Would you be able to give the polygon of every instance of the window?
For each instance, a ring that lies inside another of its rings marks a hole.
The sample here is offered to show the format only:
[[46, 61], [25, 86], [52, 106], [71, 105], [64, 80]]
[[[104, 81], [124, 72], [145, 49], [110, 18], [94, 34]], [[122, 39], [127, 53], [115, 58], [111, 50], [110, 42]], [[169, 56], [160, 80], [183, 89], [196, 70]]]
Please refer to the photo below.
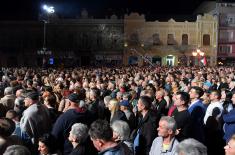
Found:
[[175, 45], [175, 42], [173, 34], [168, 34], [167, 43], [169, 45]]
[[228, 45], [223, 45], [219, 47], [219, 53], [223, 53], [227, 54], [232, 53], [232, 46]]
[[182, 37], [182, 45], [188, 45], [188, 35], [187, 34], [183, 34]]
[[153, 45], [160, 45], [160, 43], [159, 34], [155, 33], [156, 34], [153, 34], [152, 38], [153, 36]]
[[203, 34], [203, 45], [206, 46], [210, 46], [210, 35], [209, 34], [205, 34], [204, 36]]

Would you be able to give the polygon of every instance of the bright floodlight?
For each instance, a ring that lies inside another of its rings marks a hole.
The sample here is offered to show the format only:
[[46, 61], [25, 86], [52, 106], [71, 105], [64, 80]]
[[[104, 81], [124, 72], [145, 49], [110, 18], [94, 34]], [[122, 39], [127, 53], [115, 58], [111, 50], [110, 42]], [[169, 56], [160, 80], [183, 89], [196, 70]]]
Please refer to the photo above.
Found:
[[43, 5], [43, 9], [46, 10], [48, 9], [48, 6], [47, 5]]
[[47, 13], [51, 13], [50, 14], [55, 12], [54, 7], [52, 6], [43, 5], [43, 11], [44, 9]]

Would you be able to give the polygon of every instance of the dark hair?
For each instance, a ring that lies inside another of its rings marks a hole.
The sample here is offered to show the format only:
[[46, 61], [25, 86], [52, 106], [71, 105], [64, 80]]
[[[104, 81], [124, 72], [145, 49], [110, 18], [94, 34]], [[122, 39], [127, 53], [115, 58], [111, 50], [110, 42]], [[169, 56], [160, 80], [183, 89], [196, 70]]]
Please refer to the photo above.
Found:
[[198, 94], [198, 98], [200, 98], [204, 93], [203, 89], [202, 88], [197, 86], [194, 86], [190, 88], [193, 89], [194, 89], [197, 94]]
[[6, 118], [8, 118], [12, 120], [13, 119], [17, 117], [18, 115], [16, 111], [12, 110], [8, 110], [6, 114]]
[[46, 99], [48, 104], [53, 107], [55, 108], [56, 106], [56, 97], [54, 95], [50, 94], [51, 95], [48, 95]]
[[96, 98], [99, 98], [100, 97], [100, 93], [99, 89], [95, 88], [93, 88], [89, 90], [92, 91], [92, 92]]
[[45, 144], [48, 149], [49, 153], [55, 153], [57, 149], [56, 141], [54, 136], [48, 133], [46, 133], [42, 135], [39, 139], [39, 141]]
[[89, 131], [89, 134], [92, 139], [101, 139], [106, 141], [110, 141], [112, 139], [113, 133], [113, 132], [108, 122], [109, 121], [103, 120], [96, 120], [96, 121], [92, 123]]
[[11, 119], [5, 118], [0, 118], [0, 136], [7, 137], [8, 137], [14, 132], [15, 128], [15, 124]]
[[218, 90], [212, 90], [211, 93], [214, 93], [218, 98], [219, 100], [221, 97], [221, 92]]
[[139, 98], [144, 105], [145, 105], [145, 109], [147, 109], [147, 110], [151, 108], [152, 100], [150, 97], [146, 96], [142, 96]]
[[180, 99], [185, 102], [184, 106], [185, 104], [187, 106], [189, 102], [190, 99], [190, 95], [186, 92], [178, 92], [175, 94], [180, 95]]

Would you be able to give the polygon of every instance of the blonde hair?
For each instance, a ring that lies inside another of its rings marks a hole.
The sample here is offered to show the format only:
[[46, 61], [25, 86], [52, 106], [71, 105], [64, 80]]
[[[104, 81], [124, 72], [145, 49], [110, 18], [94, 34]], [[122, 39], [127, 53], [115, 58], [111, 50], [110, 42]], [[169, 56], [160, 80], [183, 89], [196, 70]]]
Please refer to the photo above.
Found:
[[114, 117], [115, 112], [119, 110], [119, 103], [117, 99], [112, 99], [109, 101], [109, 105], [112, 106], [110, 112], [111, 112], [111, 116], [110, 119], [112, 119], [113, 115]]

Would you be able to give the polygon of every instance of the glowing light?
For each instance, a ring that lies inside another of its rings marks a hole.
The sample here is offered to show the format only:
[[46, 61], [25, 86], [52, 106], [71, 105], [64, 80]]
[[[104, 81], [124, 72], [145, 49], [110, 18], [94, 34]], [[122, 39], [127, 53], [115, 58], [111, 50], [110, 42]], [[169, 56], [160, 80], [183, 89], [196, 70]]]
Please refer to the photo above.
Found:
[[51, 14], [55, 12], [54, 7], [52, 6], [43, 5], [43, 11], [44, 9], [47, 13]]

